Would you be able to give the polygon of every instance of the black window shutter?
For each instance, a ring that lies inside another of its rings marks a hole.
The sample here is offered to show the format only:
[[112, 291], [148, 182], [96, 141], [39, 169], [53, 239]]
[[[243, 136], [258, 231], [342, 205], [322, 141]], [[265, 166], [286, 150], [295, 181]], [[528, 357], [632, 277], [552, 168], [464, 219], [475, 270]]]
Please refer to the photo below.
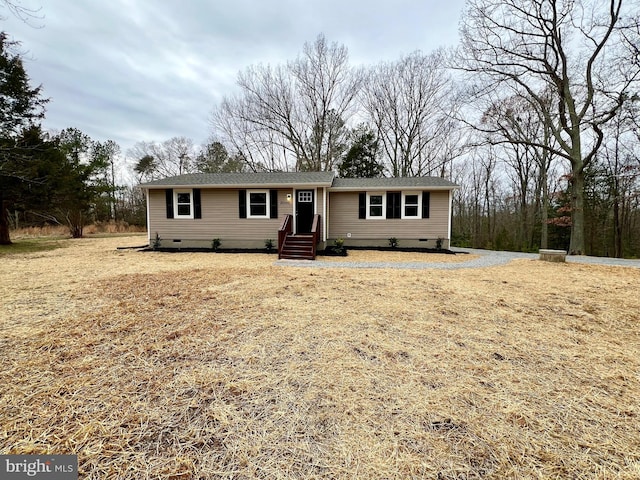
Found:
[[193, 189], [193, 196], [194, 214], [194, 218], [197, 219], [201, 219], [202, 217], [201, 200], [201, 190], [199, 189]]
[[401, 218], [401, 192], [387, 192], [387, 201], [386, 218], [389, 219], [397, 218]]
[[239, 190], [239, 218], [247, 218], [247, 210], [246, 199], [247, 195], [246, 194], [246, 190]]
[[430, 192], [426, 191], [425, 190], [422, 194], [422, 218], [429, 218], [430, 214]]
[[365, 219], [366, 217], [366, 193], [364, 192], [360, 192], [359, 195], [359, 219]]
[[167, 189], [165, 190], [166, 202], [166, 218], [174, 218], [173, 197], [173, 189]]
[[276, 190], [270, 190], [270, 218], [278, 218], [278, 191]]

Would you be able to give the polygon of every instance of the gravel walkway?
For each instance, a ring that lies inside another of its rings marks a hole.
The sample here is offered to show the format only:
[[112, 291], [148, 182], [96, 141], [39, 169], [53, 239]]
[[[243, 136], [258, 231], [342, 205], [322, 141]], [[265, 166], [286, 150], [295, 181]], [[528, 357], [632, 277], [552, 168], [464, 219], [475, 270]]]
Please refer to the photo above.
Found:
[[[469, 268], [478, 268], [502, 265], [507, 263], [514, 259], [539, 259], [539, 253], [529, 253], [485, 250], [455, 247], [450, 250], [458, 253], [479, 255], [479, 258], [475, 258], [466, 262], [450, 263], [404, 262], [342, 262], [317, 260], [313, 261], [307, 260], [277, 260], [274, 265], [287, 266], [324, 268], [371, 268], [420, 269], [438, 269], [451, 270]], [[640, 260], [618, 259], [606, 257], [574, 256], [567, 256], [566, 261], [572, 263], [579, 263], [640, 268]]]

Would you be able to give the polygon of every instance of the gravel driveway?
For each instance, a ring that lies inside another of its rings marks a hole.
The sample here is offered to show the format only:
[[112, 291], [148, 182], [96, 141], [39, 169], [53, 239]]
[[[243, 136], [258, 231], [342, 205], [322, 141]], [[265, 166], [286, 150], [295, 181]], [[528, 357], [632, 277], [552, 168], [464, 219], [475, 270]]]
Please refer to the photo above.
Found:
[[[313, 261], [307, 260], [277, 260], [274, 264], [285, 266], [298, 266], [322, 268], [385, 268], [408, 269], [441, 269], [450, 270], [468, 268], [479, 268], [505, 264], [514, 259], [539, 259], [539, 253], [530, 253], [498, 251], [455, 247], [450, 250], [460, 254], [472, 254], [480, 256], [466, 262], [452, 263], [400, 262], [342, 262], [317, 260]], [[567, 262], [614, 266], [622, 266], [636, 268], [640, 268], [640, 260], [618, 259], [606, 257], [576, 256], [566, 256]]]
[[[526, 253], [516, 252], [496, 251], [477, 249], [453, 247], [452, 251], [486, 256], [496, 263], [492, 264], [500, 264], [505, 263], [512, 259], [523, 258], [527, 258], [538, 259], [539, 253]], [[640, 268], [640, 260], [621, 259], [606, 257], [598, 257], [581, 255], [577, 256], [567, 255], [566, 261], [572, 263], [578, 263], [613, 266], [622, 266], [636, 268]]]

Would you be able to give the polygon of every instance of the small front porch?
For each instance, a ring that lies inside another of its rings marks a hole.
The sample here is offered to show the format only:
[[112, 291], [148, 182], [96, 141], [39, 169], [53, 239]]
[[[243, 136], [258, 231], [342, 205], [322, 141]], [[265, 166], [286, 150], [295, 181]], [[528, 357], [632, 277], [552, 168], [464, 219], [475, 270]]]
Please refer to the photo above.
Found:
[[293, 233], [293, 215], [286, 215], [278, 232], [278, 259], [311, 260], [315, 260], [316, 257], [317, 247], [320, 237], [320, 215], [314, 214], [309, 233]]

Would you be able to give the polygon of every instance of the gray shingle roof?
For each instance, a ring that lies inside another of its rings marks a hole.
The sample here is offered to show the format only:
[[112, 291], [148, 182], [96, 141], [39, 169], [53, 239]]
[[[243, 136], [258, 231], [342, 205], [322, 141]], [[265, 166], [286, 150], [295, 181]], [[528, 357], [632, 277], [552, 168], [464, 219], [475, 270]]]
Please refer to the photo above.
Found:
[[332, 172], [260, 172], [258, 173], [228, 173], [208, 174], [204, 173], [180, 175], [149, 182], [139, 185], [144, 188], [201, 187], [232, 187], [236, 186], [251, 187], [270, 187], [304, 185], [329, 187], [346, 190], [396, 188], [429, 188], [452, 189], [458, 186], [451, 181], [438, 177], [364, 178], [336, 178]]
[[349, 189], [376, 188], [424, 188], [447, 188], [452, 189], [458, 186], [451, 181], [438, 177], [398, 177], [388, 178], [384, 178], [336, 178], [333, 183], [332, 188]]
[[334, 178], [333, 172], [260, 172], [258, 173], [230, 173], [208, 174], [205, 173], [181, 175], [162, 179], [142, 184], [141, 187], [150, 188], [155, 188], [181, 186], [188, 186], [193, 187], [200, 186], [215, 187], [238, 186], [262, 186], [260, 187], [287, 185], [297, 185], [310, 184], [322, 186], [330, 186]]

